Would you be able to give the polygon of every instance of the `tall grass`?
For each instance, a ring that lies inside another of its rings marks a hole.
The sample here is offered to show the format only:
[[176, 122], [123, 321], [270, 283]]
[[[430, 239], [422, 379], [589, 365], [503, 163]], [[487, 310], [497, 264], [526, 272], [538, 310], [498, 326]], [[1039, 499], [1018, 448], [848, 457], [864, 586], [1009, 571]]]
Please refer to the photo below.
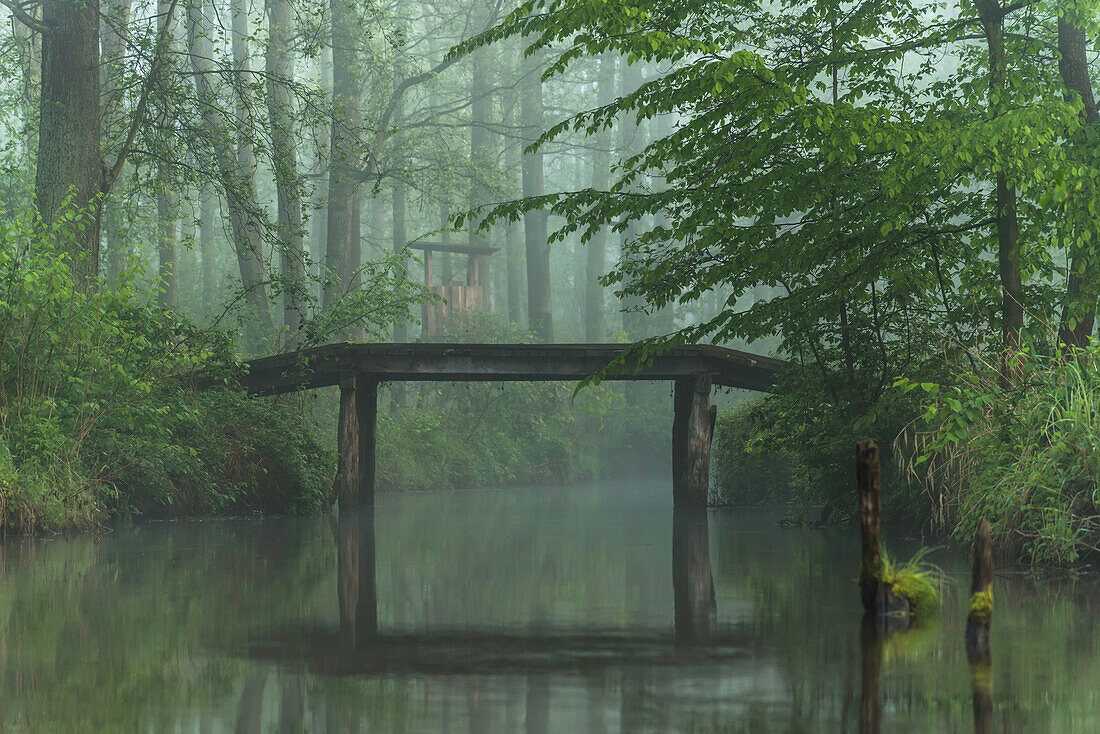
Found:
[[990, 518], [997, 550], [1042, 564], [1071, 565], [1100, 548], [1100, 413], [1100, 348], [1096, 344], [1062, 355], [1045, 355], [1029, 349], [1017, 354], [1018, 378], [1006, 383], [994, 370], [958, 374], [952, 385], [920, 385], [928, 393], [922, 428], [914, 425], [898, 441], [907, 449], [909, 476], [931, 494], [937, 518], [962, 538], [970, 538], [980, 517]]

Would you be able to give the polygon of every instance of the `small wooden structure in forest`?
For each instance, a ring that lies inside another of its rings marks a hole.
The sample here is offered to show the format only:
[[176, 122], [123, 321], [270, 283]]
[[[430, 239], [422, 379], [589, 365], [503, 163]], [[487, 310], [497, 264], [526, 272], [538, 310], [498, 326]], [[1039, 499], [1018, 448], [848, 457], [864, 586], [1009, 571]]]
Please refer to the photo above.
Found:
[[[499, 248], [484, 246], [455, 244], [435, 242], [418, 242], [409, 244], [410, 249], [424, 252], [424, 286], [434, 295], [443, 299], [424, 303], [422, 309], [422, 327], [424, 335], [434, 335], [439, 333], [444, 320], [454, 312], [487, 310], [489, 305], [485, 258], [497, 252]], [[438, 286], [434, 285], [434, 253], [464, 254], [469, 256], [465, 283], [445, 282]]]

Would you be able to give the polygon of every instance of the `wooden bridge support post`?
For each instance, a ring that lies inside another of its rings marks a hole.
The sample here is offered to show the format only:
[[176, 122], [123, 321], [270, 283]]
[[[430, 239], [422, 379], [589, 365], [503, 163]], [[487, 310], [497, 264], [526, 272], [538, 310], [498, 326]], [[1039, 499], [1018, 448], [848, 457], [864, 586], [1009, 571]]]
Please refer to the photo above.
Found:
[[673, 438], [673, 485], [674, 507], [682, 509], [703, 510], [707, 507], [709, 484], [710, 452], [715, 416], [710, 404], [711, 379], [706, 375], [695, 375], [690, 377], [677, 379], [675, 383]]
[[338, 427], [338, 469], [335, 489], [341, 514], [354, 513], [365, 507], [373, 507], [374, 496], [377, 401], [377, 381], [369, 380], [352, 373], [341, 374], [340, 385], [341, 394]]

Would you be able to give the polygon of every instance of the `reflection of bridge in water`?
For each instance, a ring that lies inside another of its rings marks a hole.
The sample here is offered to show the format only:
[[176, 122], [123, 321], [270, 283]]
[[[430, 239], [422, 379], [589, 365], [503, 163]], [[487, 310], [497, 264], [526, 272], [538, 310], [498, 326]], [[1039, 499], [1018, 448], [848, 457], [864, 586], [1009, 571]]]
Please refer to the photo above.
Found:
[[719, 631], [710, 556], [707, 513], [675, 509], [673, 518], [672, 567], [674, 619], [673, 630], [643, 634], [610, 631], [518, 630], [491, 633], [474, 631], [383, 632], [379, 631], [374, 511], [368, 508], [354, 517], [345, 512], [336, 523], [337, 544], [339, 629], [288, 629], [254, 641], [251, 657], [307, 666], [311, 672], [329, 675], [380, 675], [403, 674], [450, 675], [545, 673], [561, 671], [593, 671], [626, 666], [666, 666], [742, 658], [750, 662], [754, 641], [743, 633]]
[[[612, 344], [573, 344], [525, 345], [417, 343], [413, 344], [340, 343], [251, 361], [243, 385], [254, 394], [271, 394], [338, 385], [342, 391], [338, 432], [339, 466], [336, 490], [342, 512], [373, 506], [378, 384], [383, 381], [548, 381], [581, 380], [599, 373], [625, 354], [627, 346]], [[670, 380], [675, 386], [672, 446], [674, 502], [677, 508], [705, 509], [709, 484], [710, 447], [715, 414], [709, 402], [712, 385], [766, 391], [772, 388], [782, 361], [709, 345], [673, 347], [643, 363], [626, 364], [605, 374], [602, 379], [643, 381]]]

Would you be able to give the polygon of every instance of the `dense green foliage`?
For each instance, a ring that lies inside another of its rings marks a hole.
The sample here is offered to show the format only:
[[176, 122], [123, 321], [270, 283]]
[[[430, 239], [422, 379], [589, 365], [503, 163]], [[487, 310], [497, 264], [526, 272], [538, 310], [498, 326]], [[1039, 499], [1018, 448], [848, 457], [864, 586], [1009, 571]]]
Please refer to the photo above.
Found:
[[798, 499], [790, 492], [796, 476], [805, 471], [789, 453], [768, 451], [762, 444], [753, 404], [740, 404], [730, 410], [718, 412], [712, 447], [712, 469], [714, 489], [712, 501], [719, 504], [754, 505], [782, 504]]
[[332, 460], [292, 409], [248, 398], [231, 389], [195, 393], [184, 378], [195, 370], [223, 375], [228, 383], [239, 369], [230, 335], [216, 330], [201, 330], [124, 282], [115, 290], [85, 293], [74, 287], [66, 256], [55, 245], [83, 222], [76, 214], [44, 232], [29, 217], [0, 223], [0, 528], [52, 529], [91, 524], [137, 511], [173, 515], [214, 512], [300, 511], [321, 507], [328, 493]]

